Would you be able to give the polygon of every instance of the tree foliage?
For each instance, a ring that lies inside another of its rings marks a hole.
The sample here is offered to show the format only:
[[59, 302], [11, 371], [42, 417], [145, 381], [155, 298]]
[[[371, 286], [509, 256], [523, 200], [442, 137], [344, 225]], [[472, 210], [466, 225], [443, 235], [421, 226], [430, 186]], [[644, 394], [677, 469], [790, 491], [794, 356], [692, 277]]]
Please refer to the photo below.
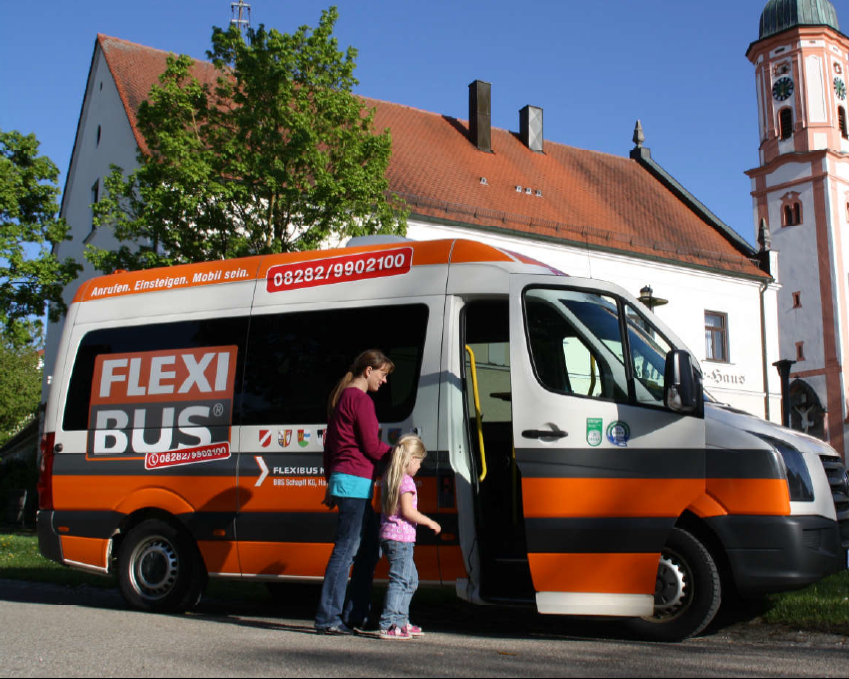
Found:
[[353, 92], [356, 49], [340, 51], [332, 32], [339, 13], [334, 8], [324, 11], [315, 31], [304, 25], [291, 35], [261, 27], [247, 30], [247, 41], [237, 28], [213, 28], [210, 59], [215, 70], [214, 84], [200, 81], [189, 56], [168, 57], [166, 69], [137, 113], [147, 148], [138, 155], [140, 167], [127, 176], [116, 166], [105, 182], [106, 197], [94, 206], [96, 224], [110, 225], [124, 245], [115, 253], [90, 248], [86, 256], [100, 269], [141, 268], [249, 255], [314, 249], [328, 239], [377, 233], [405, 233], [406, 216], [389, 195], [386, 176], [391, 150], [390, 132], [374, 133], [373, 114]]
[[0, 328], [6, 333], [6, 341], [18, 345], [27, 344], [40, 335], [42, 317], [48, 304], [50, 320], [58, 320], [66, 309], [61, 296], [64, 287], [77, 276], [82, 267], [70, 258], [61, 261], [52, 253], [52, 245], [68, 239], [68, 226], [58, 215], [58, 169], [50, 159], [38, 154], [39, 143], [34, 134], [24, 135], [16, 131], [6, 132], [0, 131]]
[[36, 350], [30, 346], [22, 346], [15, 341], [9, 342], [8, 338], [0, 337], [0, 447], [26, 425], [37, 412], [41, 397], [42, 375], [39, 356]]

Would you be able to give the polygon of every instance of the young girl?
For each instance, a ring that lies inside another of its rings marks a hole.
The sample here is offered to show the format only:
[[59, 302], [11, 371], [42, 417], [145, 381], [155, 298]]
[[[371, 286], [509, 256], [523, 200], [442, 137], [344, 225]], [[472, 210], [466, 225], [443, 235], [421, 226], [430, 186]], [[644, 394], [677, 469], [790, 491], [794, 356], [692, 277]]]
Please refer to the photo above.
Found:
[[423, 634], [421, 628], [411, 624], [409, 618], [409, 605], [418, 585], [418, 576], [413, 557], [417, 524], [425, 525], [439, 535], [441, 529], [440, 525], [417, 510], [417, 493], [414, 478], [427, 454], [421, 438], [414, 435], [406, 435], [401, 438], [393, 451], [389, 466], [384, 476], [380, 533], [381, 547], [389, 562], [389, 584], [386, 594], [383, 613], [379, 625], [381, 639], [410, 639]]

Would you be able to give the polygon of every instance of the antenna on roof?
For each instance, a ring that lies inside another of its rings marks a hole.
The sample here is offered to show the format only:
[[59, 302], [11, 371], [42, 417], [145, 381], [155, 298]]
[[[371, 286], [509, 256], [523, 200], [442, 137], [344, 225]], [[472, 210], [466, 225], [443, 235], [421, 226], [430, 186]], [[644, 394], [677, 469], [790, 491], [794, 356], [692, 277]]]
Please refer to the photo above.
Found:
[[242, 0], [238, 0], [238, 2], [231, 2], [231, 17], [230, 24], [238, 27], [240, 31], [244, 34], [249, 27], [250, 29], [250, 18], [251, 6]]

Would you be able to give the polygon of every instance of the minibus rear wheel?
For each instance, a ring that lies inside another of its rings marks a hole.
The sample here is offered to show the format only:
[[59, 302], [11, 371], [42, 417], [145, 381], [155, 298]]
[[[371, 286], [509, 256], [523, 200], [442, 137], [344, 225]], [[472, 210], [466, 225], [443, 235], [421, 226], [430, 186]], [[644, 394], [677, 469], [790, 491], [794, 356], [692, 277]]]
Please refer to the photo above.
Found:
[[712, 556], [702, 543], [690, 533], [682, 529], [675, 528], [671, 532], [666, 545], [662, 551], [657, 576], [655, 596], [655, 612], [653, 616], [629, 621], [630, 628], [643, 639], [667, 642], [678, 641], [697, 635], [707, 627], [716, 615], [721, 603], [721, 584], [719, 571]]
[[180, 612], [196, 604], [202, 592], [204, 581], [196, 551], [190, 540], [177, 528], [159, 519], [148, 519], [132, 528], [121, 543], [118, 559], [118, 577], [120, 590], [125, 599], [133, 608], [151, 612]]

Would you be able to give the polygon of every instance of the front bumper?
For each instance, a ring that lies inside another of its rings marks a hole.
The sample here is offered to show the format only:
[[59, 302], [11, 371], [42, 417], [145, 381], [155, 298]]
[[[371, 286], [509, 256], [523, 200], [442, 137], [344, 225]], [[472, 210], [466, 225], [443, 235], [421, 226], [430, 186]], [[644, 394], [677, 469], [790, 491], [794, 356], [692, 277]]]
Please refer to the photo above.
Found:
[[817, 516], [725, 516], [708, 519], [706, 522], [721, 540], [729, 560], [737, 589], [742, 594], [761, 594], [798, 589], [816, 582], [847, 567], [846, 551], [842, 547], [838, 522]]

